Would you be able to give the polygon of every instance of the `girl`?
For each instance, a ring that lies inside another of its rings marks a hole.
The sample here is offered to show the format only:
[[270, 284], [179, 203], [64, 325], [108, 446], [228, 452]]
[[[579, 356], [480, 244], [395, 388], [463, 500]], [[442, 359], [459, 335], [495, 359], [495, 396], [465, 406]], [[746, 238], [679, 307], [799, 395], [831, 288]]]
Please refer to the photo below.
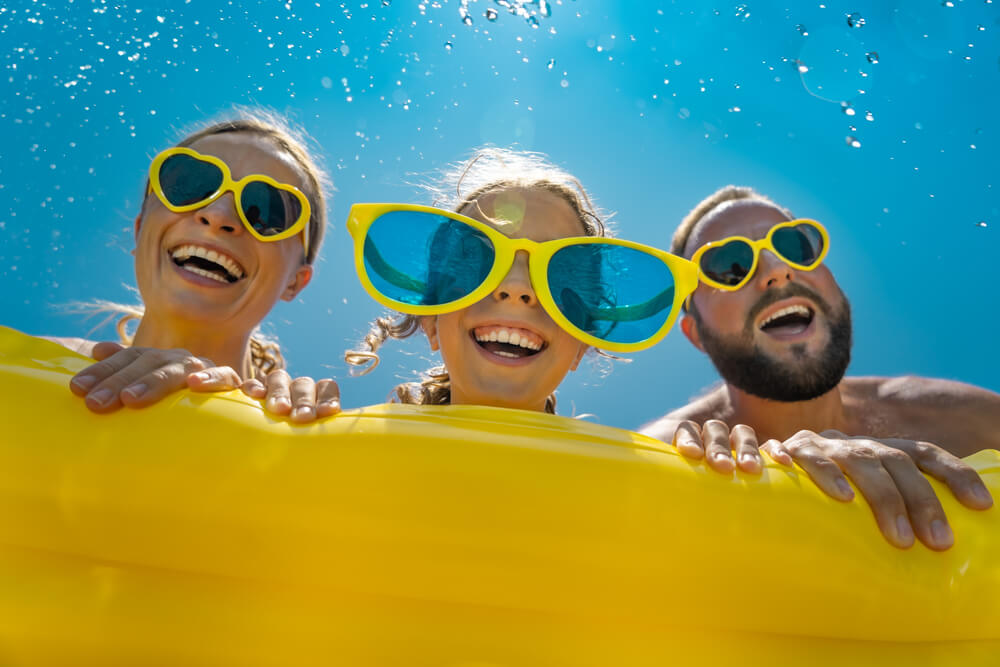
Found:
[[350, 364], [372, 368], [378, 363], [378, 349], [389, 338], [406, 338], [421, 329], [433, 350], [440, 351], [444, 365], [430, 370], [422, 382], [399, 385], [394, 391], [395, 400], [418, 404], [474, 404], [555, 412], [555, 387], [577, 366], [590, 345], [623, 352], [651, 346], [666, 334], [682, 302], [697, 282], [692, 264], [652, 248], [606, 238], [606, 228], [580, 182], [535, 154], [492, 149], [478, 153], [464, 168], [452, 171], [444, 180], [458, 194], [451, 206], [458, 215], [432, 208], [400, 205], [355, 205], [347, 225], [355, 240], [358, 271], [366, 288], [379, 302], [407, 313], [402, 319], [379, 318], [364, 341], [364, 348], [345, 355]]
[[[225, 379], [231, 386], [285, 366], [278, 345], [263, 340], [254, 330], [279, 299], [289, 301], [309, 284], [326, 225], [325, 189], [329, 180], [300, 139], [275, 116], [245, 111], [238, 117], [210, 125], [190, 135], [152, 160], [143, 206], [135, 221], [137, 283], [144, 307], [137, 309], [110, 306], [125, 313], [118, 330], [128, 348], [78, 339], [56, 339], [68, 347], [104, 361], [76, 374], [70, 386], [96, 412], [107, 412], [123, 405], [137, 406], [151, 404], [170, 391], [185, 386], [188, 373], [215, 363], [232, 369]], [[329, 393], [317, 397], [321, 413], [337, 407]], [[125, 336], [124, 323], [133, 318], [140, 321], [133, 337]], [[292, 404], [278, 400], [269, 406], [277, 413], [287, 413]], [[198, 376], [191, 383], [198, 389]]]

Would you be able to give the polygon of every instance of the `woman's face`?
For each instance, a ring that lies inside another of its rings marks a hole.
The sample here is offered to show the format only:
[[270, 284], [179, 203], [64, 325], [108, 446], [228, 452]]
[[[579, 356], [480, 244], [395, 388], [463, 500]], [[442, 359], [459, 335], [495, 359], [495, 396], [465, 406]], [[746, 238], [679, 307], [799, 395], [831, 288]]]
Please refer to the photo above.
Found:
[[[458, 312], [422, 318], [422, 325], [434, 350], [439, 350], [450, 375], [452, 404], [474, 404], [544, 411], [545, 400], [558, 386], [569, 371], [576, 368], [587, 347], [558, 326], [540, 306], [530, 281], [527, 252], [519, 251], [510, 272], [492, 294], [473, 305]], [[494, 227], [511, 238], [527, 238], [539, 242], [584, 235], [584, 229], [572, 207], [562, 198], [545, 190], [515, 189], [487, 194], [460, 212]]]
[[[236, 210], [233, 193], [229, 192], [204, 207], [184, 213], [171, 213], [152, 192], [146, 197], [141, 214], [136, 220], [136, 268], [137, 282], [146, 310], [146, 317], [169, 320], [189, 326], [224, 326], [235, 331], [250, 331], [267, 315], [278, 299], [291, 300], [311, 279], [312, 267], [303, 263], [304, 253], [302, 234], [275, 242], [260, 242], [246, 230]], [[263, 174], [304, 191], [304, 178], [293, 158], [281, 151], [267, 137], [238, 132], [212, 135], [198, 139], [189, 147], [200, 153], [217, 157], [229, 165], [234, 181], [250, 174]]]

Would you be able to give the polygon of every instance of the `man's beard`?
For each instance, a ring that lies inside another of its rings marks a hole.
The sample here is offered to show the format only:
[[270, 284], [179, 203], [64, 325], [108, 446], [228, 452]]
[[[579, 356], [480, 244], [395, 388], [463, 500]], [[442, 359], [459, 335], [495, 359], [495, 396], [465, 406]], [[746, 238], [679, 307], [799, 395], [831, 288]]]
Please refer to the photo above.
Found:
[[[698, 326], [699, 337], [706, 352], [725, 381], [747, 393], [765, 399], [786, 402], [805, 401], [821, 396], [836, 387], [846, 372], [850, 359], [852, 329], [849, 303], [841, 292], [841, 307], [836, 311], [814, 291], [796, 283], [790, 283], [787, 287], [769, 292], [751, 309], [743, 333], [733, 336], [718, 336], [705, 326], [692, 302], [691, 314]], [[778, 301], [795, 296], [808, 297], [826, 317], [830, 327], [830, 340], [816, 357], [808, 357], [805, 344], [792, 344], [791, 349], [798, 361], [782, 362], [771, 357], [754, 342], [753, 321], [764, 308]]]

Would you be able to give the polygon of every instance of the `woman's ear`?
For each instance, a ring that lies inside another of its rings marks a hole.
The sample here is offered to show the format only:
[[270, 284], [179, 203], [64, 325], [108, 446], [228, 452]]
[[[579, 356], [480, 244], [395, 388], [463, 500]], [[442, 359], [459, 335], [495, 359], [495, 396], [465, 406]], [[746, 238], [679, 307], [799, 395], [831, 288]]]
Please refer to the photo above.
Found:
[[697, 324], [693, 316], [689, 314], [684, 314], [680, 323], [682, 332], [689, 341], [697, 348], [703, 352], [705, 351], [700, 339]]
[[420, 319], [420, 325], [424, 332], [427, 338], [432, 351], [439, 351], [439, 342], [437, 334], [437, 320], [436, 316], [422, 316]]
[[281, 296], [282, 300], [289, 301], [293, 300], [309, 283], [313, 275], [313, 267], [309, 264], [301, 264], [293, 275], [291, 280], [286, 286], [284, 291]]

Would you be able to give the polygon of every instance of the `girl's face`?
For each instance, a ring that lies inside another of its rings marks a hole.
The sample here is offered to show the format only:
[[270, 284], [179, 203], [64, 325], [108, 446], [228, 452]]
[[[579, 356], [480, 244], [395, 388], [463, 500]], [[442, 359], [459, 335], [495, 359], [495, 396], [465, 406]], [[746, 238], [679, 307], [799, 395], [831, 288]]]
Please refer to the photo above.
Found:
[[[555, 390], [569, 371], [574, 370], [588, 347], [557, 326], [539, 304], [529, 278], [527, 252], [518, 251], [514, 264], [506, 277], [493, 293], [472, 306], [457, 312], [422, 318], [421, 322], [433, 350], [439, 350], [450, 375], [452, 404], [475, 404], [543, 411], [547, 397]], [[533, 189], [514, 189], [486, 194], [460, 213], [489, 224], [511, 238], [526, 238], [539, 242], [584, 235], [583, 226], [571, 206], [559, 196], [546, 191]]]
[[[266, 316], [278, 299], [291, 300], [310, 280], [313, 268], [303, 262], [304, 250], [301, 235], [275, 242], [260, 242], [247, 231], [237, 213], [231, 191], [204, 207], [185, 213], [172, 213], [152, 192], [146, 197], [142, 212], [136, 220], [136, 266], [137, 282], [148, 316], [183, 322], [190, 326], [224, 326], [234, 331], [250, 331]], [[200, 153], [217, 157], [229, 165], [234, 181], [250, 174], [262, 174], [304, 190], [305, 180], [293, 158], [281, 151], [266, 137], [239, 132], [206, 136], [195, 141], [190, 147]]]

